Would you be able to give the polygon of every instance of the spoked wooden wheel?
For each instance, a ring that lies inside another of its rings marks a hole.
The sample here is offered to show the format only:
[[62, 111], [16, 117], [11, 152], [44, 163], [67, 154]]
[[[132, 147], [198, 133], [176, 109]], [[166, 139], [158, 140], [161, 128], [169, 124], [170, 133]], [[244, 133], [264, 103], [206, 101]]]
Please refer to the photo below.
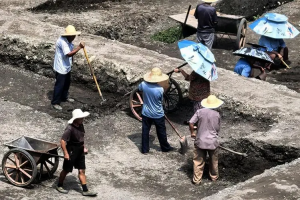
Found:
[[182, 101], [182, 93], [181, 89], [179, 85], [174, 79], [170, 78], [169, 80], [169, 84], [170, 86], [166, 92], [165, 91], [164, 100], [164, 108], [165, 112], [169, 112], [169, 113], [174, 111], [177, 110], [177, 109]]
[[[52, 177], [56, 170], [57, 170], [59, 163], [59, 157], [55, 157], [55, 156], [52, 157], [47, 155], [43, 155], [40, 160], [40, 164], [37, 165], [40, 177], [45, 176]], [[57, 152], [53, 154], [56, 154], [57, 156]]]
[[132, 112], [135, 117], [140, 121], [142, 121], [142, 117], [141, 117], [143, 102], [142, 96], [142, 92], [137, 89], [139, 88], [137, 88], [131, 92], [129, 100], [129, 105]]
[[[169, 81], [169, 87], [167, 91], [165, 92], [163, 105], [165, 112], [172, 112], [176, 110], [181, 102], [182, 102], [182, 92], [179, 85], [174, 79], [170, 78]], [[133, 114], [138, 120], [142, 121], [141, 113], [142, 113], [143, 100], [143, 96], [142, 92], [137, 89], [139, 88], [137, 88], [131, 92], [129, 100], [129, 105], [131, 110]]]
[[242, 18], [242, 20], [240, 22], [237, 33], [236, 44], [236, 49], [238, 49], [243, 48], [246, 42], [246, 36], [247, 26], [247, 22], [245, 18]]
[[29, 153], [22, 149], [14, 148], [7, 152], [4, 156], [2, 162], [2, 169], [5, 176], [8, 180], [8, 181], [14, 185], [22, 187], [27, 186], [36, 178], [37, 171], [37, 167], [36, 166], [35, 161], [31, 155]]

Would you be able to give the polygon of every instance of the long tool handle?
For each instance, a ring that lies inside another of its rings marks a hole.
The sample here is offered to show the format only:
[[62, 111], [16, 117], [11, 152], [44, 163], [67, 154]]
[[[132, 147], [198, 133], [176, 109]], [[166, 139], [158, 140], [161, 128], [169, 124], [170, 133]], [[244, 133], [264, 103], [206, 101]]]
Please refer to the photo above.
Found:
[[[177, 67], [177, 69], [179, 69], [183, 67], [189, 63], [186, 62]], [[166, 74], [169, 75], [175, 72], [174, 71], [174, 70], [171, 71]]]
[[292, 68], [290, 66], [286, 64], [283, 60], [283, 59], [282, 57], [281, 62], [288, 68]]
[[181, 39], [183, 35], [183, 31], [186, 25], [187, 20], [189, 16], [190, 8], [191, 10], [191, 5], [189, 5], [187, 13], [185, 19], [184, 23], [182, 25], [182, 29], [179, 39]]
[[248, 155], [245, 153], [236, 152], [236, 151], [226, 148], [220, 145], [219, 146], [220, 148], [224, 150], [228, 151], [235, 154], [247, 157]]
[[165, 114], [165, 118], [171, 126], [176, 133], [181, 139], [182, 137], [179, 133], [177, 129], [175, 127], [167, 117]]
[[94, 73], [94, 71], [90, 63], [90, 61], [87, 53], [85, 48], [84, 46], [83, 50], [89, 66], [91, 73], [96, 84], [99, 94], [102, 98], [103, 100], [103, 98], [100, 88], [98, 84], [97, 79]]

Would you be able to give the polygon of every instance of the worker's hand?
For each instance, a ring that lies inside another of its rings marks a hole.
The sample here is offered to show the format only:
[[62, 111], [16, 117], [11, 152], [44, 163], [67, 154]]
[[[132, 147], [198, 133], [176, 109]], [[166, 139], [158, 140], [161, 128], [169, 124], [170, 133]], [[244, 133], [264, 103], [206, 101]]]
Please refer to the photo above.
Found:
[[69, 160], [70, 160], [69, 154], [67, 153], [65, 154], [64, 155], [64, 159]]
[[84, 48], [85, 47], [85, 43], [84, 42], [80, 42], [79, 46], [81, 47], [79, 48]]
[[175, 73], [179, 73], [180, 71], [181, 70], [177, 68], [175, 69], [174, 70]]
[[84, 147], [84, 154], [87, 154], [88, 153], [88, 149]]
[[191, 133], [191, 138], [195, 139], [196, 138], [196, 134], [194, 132], [192, 135]]
[[283, 55], [279, 54], [277, 55], [280, 60], [284, 58], [281, 56]]

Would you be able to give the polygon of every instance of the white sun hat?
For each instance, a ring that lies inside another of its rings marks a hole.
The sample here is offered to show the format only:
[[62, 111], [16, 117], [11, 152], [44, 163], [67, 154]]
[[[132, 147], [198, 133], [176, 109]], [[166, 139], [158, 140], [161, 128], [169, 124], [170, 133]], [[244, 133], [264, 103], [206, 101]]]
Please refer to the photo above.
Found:
[[79, 35], [82, 33], [80, 31], [76, 31], [75, 27], [73, 25], [69, 25], [65, 28], [65, 32], [62, 34], [60, 35], [63, 36], [74, 36]]
[[82, 110], [80, 109], [77, 109], [73, 110], [72, 114], [72, 118], [67, 122], [70, 124], [72, 124], [74, 120], [80, 118], [84, 118], [90, 115], [90, 113], [88, 112], [82, 112]]

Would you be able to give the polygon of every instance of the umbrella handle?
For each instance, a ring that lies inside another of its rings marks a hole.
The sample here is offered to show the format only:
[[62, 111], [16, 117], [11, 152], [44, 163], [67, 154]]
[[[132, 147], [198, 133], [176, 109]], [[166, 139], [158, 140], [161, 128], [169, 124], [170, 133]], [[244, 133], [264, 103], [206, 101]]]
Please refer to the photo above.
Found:
[[[175, 68], [178, 69], [179, 69], [183, 67], [189, 63], [186, 62], [181, 65]], [[174, 72], [174, 70], [173, 70], [169, 72], [168, 71], [167, 75], [172, 75]]]

